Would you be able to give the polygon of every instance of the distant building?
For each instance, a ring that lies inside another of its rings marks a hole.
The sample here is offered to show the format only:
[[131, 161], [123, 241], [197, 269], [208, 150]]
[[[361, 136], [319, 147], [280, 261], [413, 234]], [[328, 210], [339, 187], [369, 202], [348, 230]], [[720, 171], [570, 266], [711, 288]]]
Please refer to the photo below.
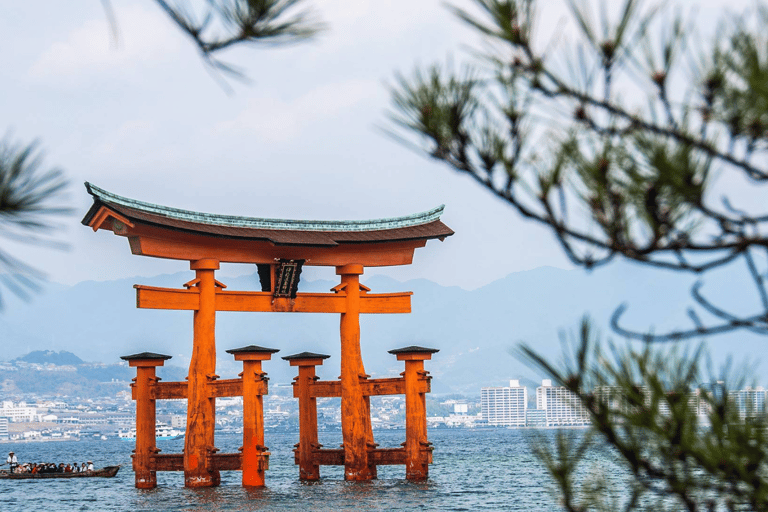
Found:
[[528, 409], [526, 413], [526, 427], [546, 427], [547, 423], [546, 410], [534, 409]]
[[733, 391], [728, 393], [730, 401], [735, 406], [741, 420], [746, 421], [766, 415], [766, 391], [763, 387], [759, 386], [755, 388], [748, 387], [738, 391]]
[[0, 440], [9, 440], [9, 421], [7, 417], [0, 417]]
[[28, 407], [25, 402], [19, 402], [17, 406], [11, 401], [3, 401], [2, 408], [0, 411], [0, 416], [3, 416], [7, 418], [12, 422], [28, 422], [41, 421], [41, 415], [38, 414], [36, 407]]
[[527, 387], [519, 385], [519, 380], [510, 380], [510, 387], [486, 387], [481, 389], [481, 413], [482, 419], [489, 425], [494, 426], [513, 426], [524, 427], [526, 423], [527, 399]]
[[589, 425], [590, 421], [588, 413], [577, 397], [563, 386], [552, 386], [552, 382], [549, 378], [542, 381], [542, 386], [538, 387], [536, 391], [536, 399], [537, 409], [546, 411], [546, 426], [550, 427], [557, 426], [584, 426]]

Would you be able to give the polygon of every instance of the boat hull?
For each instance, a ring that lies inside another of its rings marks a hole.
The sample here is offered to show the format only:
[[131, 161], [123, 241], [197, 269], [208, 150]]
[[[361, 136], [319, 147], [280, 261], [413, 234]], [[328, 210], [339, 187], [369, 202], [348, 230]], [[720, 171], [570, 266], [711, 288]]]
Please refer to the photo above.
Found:
[[71, 478], [86, 478], [97, 477], [108, 478], [115, 477], [121, 466], [109, 466], [91, 471], [73, 473], [42, 473], [38, 474], [26, 473], [12, 473], [5, 471], [0, 472], [0, 479], [49, 479], [62, 478], [66, 479]]

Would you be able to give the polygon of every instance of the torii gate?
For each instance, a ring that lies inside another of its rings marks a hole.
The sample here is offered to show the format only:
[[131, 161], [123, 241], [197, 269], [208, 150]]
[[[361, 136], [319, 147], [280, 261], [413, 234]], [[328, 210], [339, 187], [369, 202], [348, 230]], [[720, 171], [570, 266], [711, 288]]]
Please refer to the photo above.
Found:
[[[340, 313], [341, 363], [340, 391], [345, 475], [346, 480], [368, 480], [376, 477], [376, 461], [370, 459], [374, 443], [370, 418], [370, 387], [360, 353], [360, 313], [410, 313], [410, 292], [374, 294], [358, 281], [365, 267], [412, 264], [414, 250], [433, 238], [442, 240], [454, 232], [439, 220], [443, 207], [405, 217], [364, 221], [309, 221], [265, 219], [216, 215], [165, 207], [118, 196], [86, 182], [85, 186], [95, 201], [81, 223], [95, 230], [104, 229], [128, 238], [132, 254], [189, 261], [196, 278], [184, 284], [185, 290], [136, 285], [138, 308], [194, 311], [194, 341], [187, 383], [157, 385], [154, 370], [167, 356], [146, 353], [128, 357], [132, 366], [149, 369], [135, 385], [147, 387], [134, 393], [147, 399], [181, 397], [188, 398], [187, 424], [183, 462], [186, 487], [202, 487], [219, 485], [219, 469], [243, 469], [243, 484], [253, 480], [235, 456], [217, 458], [228, 461], [217, 468], [214, 447], [215, 397], [243, 393], [244, 383], [216, 380], [215, 319], [217, 311]], [[262, 292], [230, 291], [214, 277], [222, 262], [258, 264]], [[329, 293], [297, 293], [301, 265], [334, 266], [342, 281]], [[137, 452], [134, 457], [137, 487], [155, 487], [154, 470], [180, 470], [178, 459], [167, 458], [165, 467], [147, 465], [156, 451], [154, 440], [141, 443], [137, 436]], [[422, 361], [435, 351], [417, 346], [417, 352], [397, 353], [398, 359]], [[409, 446], [427, 445], [425, 418], [423, 427], [409, 429], [421, 438], [408, 439]], [[419, 370], [426, 379], [423, 365], [404, 386], [423, 398], [423, 391], [414, 380]], [[417, 478], [426, 477], [424, 470], [412, 474]], [[266, 383], [255, 392], [266, 394]], [[153, 453], [138, 453], [140, 445]], [[148, 391], [153, 384], [157, 391]]]

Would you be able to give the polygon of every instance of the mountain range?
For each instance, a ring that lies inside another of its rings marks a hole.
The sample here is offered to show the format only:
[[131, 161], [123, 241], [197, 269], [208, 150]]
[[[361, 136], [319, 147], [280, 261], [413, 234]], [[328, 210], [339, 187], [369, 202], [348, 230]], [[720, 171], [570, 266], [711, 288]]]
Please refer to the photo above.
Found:
[[[474, 290], [443, 286], [425, 279], [402, 282], [380, 275], [362, 281], [375, 292], [413, 291], [411, 315], [364, 315], [361, 319], [361, 345], [367, 373], [376, 376], [394, 376], [403, 370], [402, 364], [386, 351], [409, 345], [421, 345], [441, 350], [425, 365], [434, 377], [433, 392], [478, 393], [481, 386], [501, 386], [518, 377], [532, 387], [544, 376], [514, 356], [515, 348], [521, 340], [556, 362], [562, 358], [561, 333], [575, 332], [583, 315], [589, 312], [602, 336], [621, 342], [608, 326], [609, 317], [620, 303], [627, 302], [626, 325], [641, 330], [691, 326], [686, 313], [695, 276], [648, 268], [628, 263], [616, 263], [589, 272], [545, 267], [513, 274]], [[192, 348], [192, 312], [137, 310], [133, 284], [176, 287], [191, 279], [191, 271], [172, 274], [97, 282], [89, 281], [70, 286], [52, 283], [26, 303], [4, 293], [5, 305], [0, 315], [0, 328], [5, 358], [9, 360], [34, 350], [67, 350], [87, 361], [113, 363], [122, 355], [150, 351], [174, 356], [167, 364], [186, 368]], [[337, 315], [226, 312], [217, 314], [218, 374], [229, 379], [242, 370], [224, 350], [254, 344], [281, 349], [264, 367], [274, 383], [289, 383], [296, 371], [279, 357], [306, 350], [332, 355], [317, 372], [324, 379], [335, 379], [339, 374], [339, 319]], [[746, 332], [738, 332], [713, 338], [707, 344], [715, 372], [729, 358], [751, 364], [756, 383], [766, 384], [766, 367], [757, 361], [768, 339]], [[748, 313], [760, 304], [740, 268], [728, 268], [708, 276], [703, 292], [717, 299], [719, 305]], [[224, 279], [230, 290], [259, 290], [259, 275], [255, 274]], [[301, 292], [327, 291], [338, 282], [319, 280], [300, 282]], [[457, 268], [456, 272], [472, 272], [472, 268]]]

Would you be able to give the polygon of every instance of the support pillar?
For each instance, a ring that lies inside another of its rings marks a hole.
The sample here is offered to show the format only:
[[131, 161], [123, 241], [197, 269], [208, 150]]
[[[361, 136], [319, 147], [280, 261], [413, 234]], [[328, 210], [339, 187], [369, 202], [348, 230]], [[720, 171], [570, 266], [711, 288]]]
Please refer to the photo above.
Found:
[[283, 357], [283, 359], [289, 361], [291, 366], [299, 366], [299, 373], [294, 382], [295, 389], [294, 394], [299, 400], [299, 415], [300, 431], [299, 442], [296, 448], [299, 463], [300, 475], [300, 481], [316, 481], [320, 479], [319, 465], [315, 459], [314, 452], [320, 448], [318, 434], [316, 397], [311, 395], [311, 385], [317, 379], [315, 367], [323, 364], [323, 360], [331, 357], [327, 355], [304, 352], [299, 354]]
[[430, 377], [424, 369], [424, 360], [430, 360], [432, 354], [439, 350], [415, 346], [405, 348], [393, 350], [388, 352], [396, 355], [399, 361], [405, 361], [405, 370], [404, 374], [405, 384], [406, 416], [406, 440], [405, 444], [406, 458], [406, 479], [413, 481], [422, 481], [428, 479], [428, 466], [431, 461], [432, 446], [428, 440], [427, 433], [426, 407], [424, 386], [420, 386], [420, 381], [429, 381]]
[[266, 387], [268, 379], [262, 369], [261, 361], [271, 359], [272, 354], [280, 350], [251, 345], [240, 349], [227, 350], [228, 353], [233, 354], [236, 360], [243, 361], [243, 372], [241, 376], [243, 383], [243, 421], [242, 474], [242, 486], [247, 487], [261, 487], [265, 485], [265, 472], [268, 468], [269, 454], [265, 445], [263, 413], [263, 395], [267, 393]]
[[134, 397], [136, 401], [136, 444], [133, 456], [133, 467], [135, 475], [135, 488], [150, 489], [157, 486], [156, 473], [150, 461], [159, 451], [156, 447], [156, 401], [152, 397], [151, 388], [159, 379], [156, 375], [156, 367], [163, 365], [165, 360], [170, 359], [171, 356], [146, 352], [127, 356], [122, 356], [121, 359], [128, 361], [130, 366], [137, 368], [137, 376], [133, 385]]
[[220, 472], [210, 466], [210, 457], [216, 450], [214, 442], [215, 414], [215, 398], [209, 397], [208, 384], [219, 377], [215, 374], [216, 359], [215, 340], [216, 290], [217, 283], [214, 276], [214, 271], [219, 269], [219, 261], [211, 259], [204, 259], [191, 262], [190, 268], [196, 271], [196, 279], [187, 285], [196, 287], [199, 291], [199, 308], [194, 311], [194, 342], [188, 377], [188, 399], [187, 422], [184, 453], [185, 486], [191, 488], [218, 486], [220, 482]]
[[341, 361], [341, 417], [345, 462], [345, 480], [358, 481], [376, 479], [376, 467], [368, 458], [368, 449], [375, 447], [371, 423], [369, 399], [363, 395], [360, 381], [367, 378], [363, 364], [360, 346], [360, 325], [359, 320], [361, 287], [359, 277], [364, 271], [362, 265], [350, 264], [336, 268], [336, 273], [341, 276], [341, 284], [336, 289], [346, 292], [346, 310], [340, 315]]

